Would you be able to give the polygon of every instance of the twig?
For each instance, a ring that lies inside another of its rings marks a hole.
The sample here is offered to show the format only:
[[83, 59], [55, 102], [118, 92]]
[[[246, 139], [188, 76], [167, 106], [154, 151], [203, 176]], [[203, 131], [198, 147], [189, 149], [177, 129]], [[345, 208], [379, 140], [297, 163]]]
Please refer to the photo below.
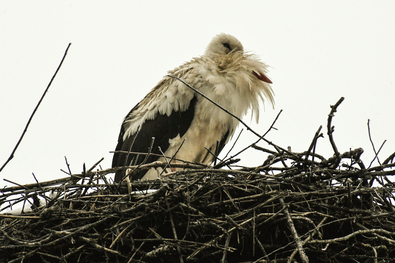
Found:
[[333, 138], [334, 126], [332, 126], [332, 118], [334, 117], [334, 113], [337, 111], [337, 107], [341, 104], [344, 99], [344, 97], [341, 97], [335, 105], [331, 105], [331, 110], [328, 116], [327, 125], [327, 133], [329, 137], [330, 142], [335, 154], [336, 158], [336, 162], [333, 163], [332, 168], [337, 167], [340, 162], [340, 154], [335, 143]]
[[[395, 232], [391, 232], [383, 229], [368, 229], [366, 230], [359, 230], [345, 236], [331, 239], [321, 240], [311, 240], [307, 242], [310, 244], [322, 244], [339, 242], [347, 240], [357, 235], [368, 234], [380, 234], [391, 235], [395, 235]], [[377, 237], [385, 240], [390, 243], [394, 245], [395, 244], [395, 240], [391, 239], [378, 235], [376, 235]]]
[[104, 158], [103, 156], [100, 160], [95, 163], [92, 167], [88, 169], [87, 173], [93, 172], [91, 171], [104, 160]]
[[164, 168], [161, 173], [160, 176], [162, 176], [168, 166], [169, 167], [171, 170], [171, 162], [174, 160], [178, 160], [175, 157], [178, 153], [184, 144], [185, 142], [185, 137], [176, 151], [171, 157], [169, 161], [165, 154], [158, 145], [160, 151], [162, 155], [166, 161], [168, 165], [167, 167]]
[[81, 236], [79, 238], [83, 241], [100, 250], [114, 254], [126, 258], [121, 253], [115, 250], [107, 248], [98, 244], [93, 240], [92, 239]]
[[43, 100], [53, 81], [61, 67], [69, 49], [71, 43], [69, 43], [64, 54], [62, 59], [59, 65], [51, 79], [44, 92], [38, 103], [32, 113], [26, 125], [22, 134], [17, 143], [6, 162], [3, 165], [0, 169], [0, 173], [8, 163], [12, 160], [17, 149], [27, 131], [28, 128], [32, 120], [32, 119], [41, 103]]
[[221, 260], [221, 263], [229, 262], [225, 260], [227, 259], [226, 258], [229, 247], [230, 240], [232, 235], [232, 233], [229, 233], [225, 242], [225, 248], [223, 252], [223, 256]]
[[[258, 140], [244, 148], [235, 154], [230, 157], [226, 159], [225, 159], [218, 164], [217, 165], [217, 166], [221, 166], [221, 164], [230, 160], [234, 158], [242, 153], [248, 149], [252, 147], [252, 148], [259, 147], [255, 145], [261, 140], [263, 140], [266, 142], [270, 145], [271, 145], [276, 149], [278, 153], [281, 153], [281, 151], [289, 153], [288, 151], [270, 142], [269, 144], [268, 141], [263, 137], [265, 136], [274, 128], [274, 124], [275, 124], [279, 117], [282, 112], [282, 110], [280, 110], [276, 117], [269, 128]], [[290, 154], [292, 154], [291, 152]]]
[[310, 154], [313, 149], [312, 159], [313, 164], [314, 163], [315, 151], [318, 138], [323, 137], [323, 134], [321, 132], [322, 126], [321, 124], [318, 130], [317, 130], [311, 143], [306, 154], [305, 159], [307, 161]]
[[68, 162], [67, 158], [68, 157], [64, 156], [67, 168], [68, 168], [68, 173], [64, 171], [61, 169], [61, 171], [65, 172], [67, 174], [71, 175], [72, 174], [69, 163]]
[[301, 258], [302, 262], [308, 263], [310, 261], [309, 260], [303, 249], [303, 245], [299, 236], [295, 228], [294, 224], [290, 215], [288, 209], [287, 205], [285, 203], [283, 198], [281, 198], [279, 199], [280, 203], [284, 209], [284, 212], [286, 216], [287, 222], [292, 234], [298, 250], [299, 254]]
[[[319, 230], [323, 225], [323, 224], [328, 218], [327, 216], [323, 218], [319, 223], [311, 232], [305, 240], [303, 240], [302, 244], [305, 245], [308, 241], [312, 239], [314, 235], [318, 232], [320, 234]], [[295, 249], [289, 258], [289, 260], [292, 260], [296, 254], [298, 250], [299, 249]], [[320, 237], [321, 238], [322, 238], [321, 234]]]
[[[239, 133], [234, 142], [230, 148], [229, 151], [228, 151], [223, 159], [226, 159], [227, 157], [233, 149], [238, 141], [241, 135], [244, 130], [245, 129], [241, 129]], [[225, 161], [220, 161], [223, 162]], [[214, 166], [216, 166], [215, 164]]]
[[151, 143], [148, 149], [148, 150], [147, 154], [148, 153], [145, 157], [142, 163], [140, 164], [145, 164], [147, 161], [153, 150], [153, 148], [155, 141], [156, 138], [154, 137], [151, 138]]
[[393, 153], [388, 157], [387, 158], [383, 163], [383, 165], [387, 165], [389, 162], [393, 162], [393, 160], [395, 157], [395, 152]]
[[384, 140], [380, 147], [378, 151], [376, 151], [375, 147], [371, 134], [370, 124], [370, 120], [369, 118], [367, 123], [368, 129], [368, 131], [369, 139], [371, 143], [373, 150], [375, 154], [375, 155], [368, 168], [370, 168], [374, 161], [377, 159], [378, 163], [381, 165], [382, 165], [379, 159], [378, 155], [382, 148], [386, 142], [386, 140]]
[[[165, 199], [167, 207], [169, 214], [171, 224], [174, 238], [177, 242], [178, 240], [178, 238], [177, 233], [173, 219], [172, 212], [170, 210], [169, 205], [167, 199]], [[184, 261], [182, 255], [181, 249], [178, 242], [177, 243], [176, 245], [179, 258], [180, 263], [183, 263]]]

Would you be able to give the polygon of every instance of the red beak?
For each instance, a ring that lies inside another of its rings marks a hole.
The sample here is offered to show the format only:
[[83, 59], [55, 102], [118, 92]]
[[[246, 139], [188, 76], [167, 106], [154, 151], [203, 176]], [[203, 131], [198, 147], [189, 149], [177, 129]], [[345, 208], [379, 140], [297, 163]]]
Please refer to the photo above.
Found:
[[273, 84], [272, 83], [272, 81], [262, 73], [261, 73], [254, 71], [253, 72], [253, 73], [258, 79], [267, 83]]

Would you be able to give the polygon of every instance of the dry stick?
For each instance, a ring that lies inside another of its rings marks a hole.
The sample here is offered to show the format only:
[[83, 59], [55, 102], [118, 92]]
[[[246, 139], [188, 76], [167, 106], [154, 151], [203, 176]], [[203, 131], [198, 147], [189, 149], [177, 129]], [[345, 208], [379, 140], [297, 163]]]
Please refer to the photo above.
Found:
[[[83, 174], [73, 174], [73, 175], [66, 177], [48, 181], [42, 182], [40, 184], [36, 183], [22, 185], [7, 179], [2, 179], [5, 181], [17, 185], [15, 186], [2, 188], [0, 191], [3, 195], [6, 192], [10, 192], [25, 189], [27, 190], [35, 187], [42, 186], [48, 186], [65, 183], [74, 177], [77, 178], [82, 179]], [[131, 166], [127, 166], [115, 168], [111, 168], [95, 172], [96, 173], [101, 175], [105, 175], [116, 172], [116, 171], [124, 169], [138, 169], [136, 168], [145, 169], [149, 169], [153, 167], [165, 167], [169, 164], [158, 161], [142, 165]], [[196, 164], [186, 164], [176, 163], [171, 165], [174, 167], [186, 168], [195, 169], [200, 169], [207, 166], [204, 166]], [[84, 175], [88, 176], [92, 174], [91, 172]]]
[[[192, 164], [196, 165], [200, 163], [191, 162], [180, 159], [174, 157], [174, 155], [172, 156], [166, 156], [161, 153], [160, 154], [152, 153], [151, 151], [150, 155], [152, 156], [156, 156], [159, 160], [159, 157], [164, 157], [167, 159], [176, 160], [185, 163]], [[136, 155], [147, 155], [150, 153], [144, 152], [139, 152], [127, 151], [123, 151], [119, 150], [121, 151], [110, 151], [110, 153], [128, 153]], [[208, 167], [208, 166], [204, 164], [199, 164], [203, 167]], [[131, 164], [128, 166], [133, 166], [136, 164]], [[125, 166], [127, 166], [126, 164]], [[119, 167], [121, 167], [120, 165]]]
[[334, 126], [332, 126], [332, 119], [336, 111], [338, 106], [341, 104], [344, 99], [344, 97], [341, 97], [335, 105], [331, 105], [331, 110], [328, 116], [327, 125], [327, 133], [329, 137], [330, 142], [333, 149], [336, 157], [336, 162], [332, 165], [332, 169], [333, 168], [337, 167], [341, 159], [340, 154], [337, 148], [332, 135], [334, 130]]
[[180, 246], [178, 242], [178, 238], [173, 219], [172, 213], [169, 207], [169, 205], [167, 199], [165, 199], [168, 211], [169, 212], [169, 216], [171, 224], [174, 237], [174, 238], [177, 242], [176, 245], [178, 253], [180, 263], [184, 263]]
[[39, 248], [36, 249], [27, 253], [23, 253], [23, 255], [17, 258], [10, 261], [7, 262], [9, 263], [23, 262], [24, 260], [25, 259], [31, 257], [31, 256], [36, 254], [39, 249]]
[[[226, 159], [227, 157], [233, 149], [238, 141], [241, 135], [244, 130], [245, 129], [241, 129], [236, 139], [235, 140], [235, 141], [227, 153], [223, 159]], [[220, 161], [223, 162], [223, 160]]]
[[[368, 118], [368, 124], [367, 122], [368, 128], [369, 139], [372, 145], [373, 151], [374, 149], [375, 156], [371, 162], [370, 163], [368, 167], [368, 169], [371, 168], [372, 165], [376, 158], [380, 166], [382, 166], [382, 164], [379, 159], [378, 155], [386, 142], [386, 140], [384, 140], [380, 147], [378, 151], [376, 151], [371, 135], [370, 128], [370, 121]], [[380, 184], [384, 185], [384, 184], [383, 180], [379, 180], [378, 178], [374, 177], [373, 176], [369, 184], [372, 186], [375, 179], [377, 179], [380, 183]], [[385, 175], [383, 178], [388, 181]]]
[[[321, 244], [334, 243], [344, 241], [349, 239], [357, 235], [371, 234], [383, 234], [391, 236], [395, 235], [395, 232], [391, 232], [383, 229], [369, 229], [365, 230], [359, 230], [345, 236], [331, 239], [321, 240], [311, 240], [307, 242], [310, 244]], [[377, 237], [387, 241], [388, 242], [392, 244], [395, 244], [395, 240], [383, 236], [377, 235], [376, 235]]]
[[233, 233], [229, 233], [225, 243], [225, 248], [223, 252], [223, 256], [221, 260], [221, 263], [223, 263], [227, 262], [226, 259], [227, 254], [229, 246], [230, 241], [232, 234]]
[[91, 171], [104, 160], [104, 158], [103, 156], [100, 160], [95, 163], [92, 167], [88, 169], [87, 173], [93, 172]]
[[[316, 156], [316, 151], [317, 141], [319, 137], [323, 137], [323, 136], [322, 132], [321, 134], [319, 134], [313, 147], [312, 157], [312, 161], [314, 164], [314, 159]], [[322, 127], [321, 125], [320, 127]]]
[[253, 243], [252, 241], [253, 245], [252, 251], [253, 257], [255, 257], [255, 253], [256, 239], [256, 219], [255, 221], [256, 217], [256, 210], [254, 210], [253, 213], [253, 220], [252, 224], [253, 230], [252, 229], [253, 235]]
[[155, 137], [152, 137], [151, 139], [151, 143], [148, 149], [148, 153], [145, 157], [142, 163], [142, 164], [146, 163], [152, 152], [154, 145], [155, 141]]
[[169, 167], [171, 170], [171, 162], [174, 160], [176, 160], [175, 156], [176, 156], [185, 142], [185, 137], [182, 142], [176, 151], [172, 156], [169, 162], [168, 157], [167, 158], [165, 154], [161, 149], [159, 145], [158, 147], [162, 155], [162, 157], [164, 157], [167, 164], [167, 165], [162, 171], [160, 175], [161, 176], [163, 175], [167, 167]]
[[213, 238], [213, 239], [203, 244], [202, 245], [202, 246], [197, 249], [185, 259], [188, 260], [194, 259], [195, 256], [205, 249], [211, 246], [213, 246], [213, 244], [217, 244], [217, 242], [225, 236], [231, 234], [234, 230], [239, 229], [246, 224], [254, 220], [256, 220], [252, 218], [249, 218], [243, 222], [233, 227], [222, 234]]
[[114, 254], [118, 256], [124, 257], [125, 259], [125, 256], [123, 255], [118, 251], [108, 248], [105, 247], [98, 244], [93, 240], [89, 238], [82, 236], [77, 237], [82, 240], [84, 242], [89, 244], [93, 247], [100, 250]]
[[288, 225], [291, 231], [298, 250], [302, 262], [308, 263], [310, 261], [309, 260], [303, 249], [303, 245], [299, 236], [296, 230], [291, 217], [289, 213], [288, 208], [283, 199], [284, 198], [280, 198], [279, 200], [281, 204], [284, 209], [284, 213], [285, 213]]
[[387, 165], [391, 160], [392, 163], [395, 156], [395, 152], [391, 154], [383, 163], [383, 165]]
[[0, 173], [2, 171], [4, 167], [8, 164], [8, 162], [12, 160], [16, 151], [24, 136], [27, 131], [28, 127], [29, 126], [32, 119], [37, 110], [45, 96], [54, 79], [61, 67], [66, 56], [71, 43], [69, 43], [64, 54], [62, 59], [59, 65], [51, 79], [38, 103], [32, 113], [26, 125], [22, 134], [17, 143], [6, 162], [3, 165], [0, 169]]
[[378, 151], [376, 151], [373, 140], [372, 140], [370, 128], [370, 121], [369, 118], [367, 124], [368, 128], [368, 132], [369, 138], [370, 141], [375, 154], [375, 156], [371, 162], [368, 168], [370, 168], [374, 161], [377, 159], [378, 162], [381, 166], [382, 164], [379, 159], [378, 156], [378, 155], [380, 152], [382, 148], [386, 142], [386, 140], [384, 140]]
[[66, 259], [72, 255], [78, 252], [86, 246], [86, 244], [84, 244], [75, 249], [72, 249], [70, 252], [63, 256], [63, 261], [66, 262], [67, 262]]
[[322, 124], [316, 132], [314, 136], [313, 140], [310, 145], [307, 152], [306, 151], [305, 160], [307, 161], [310, 154], [313, 149], [314, 149], [312, 157], [312, 162], [314, 162], [314, 159], [315, 155], [314, 155], [317, 142], [318, 138], [323, 136], [321, 132], [322, 126]]
[[[133, 140], [127, 152], [127, 154], [125, 158], [124, 164], [123, 165], [125, 166], [130, 165], [130, 162], [128, 163], [129, 156], [132, 148], [138, 135], [140, 131], [140, 124], [137, 129], [135, 134], [134, 135]], [[134, 164], [135, 164], [139, 156], [137, 155], [134, 160]], [[120, 181], [123, 181], [124, 177], [123, 179]]]
[[145, 242], [146, 241], [142, 242], [138, 248], [136, 250], [128, 261], [127, 263], [131, 263], [134, 257], [141, 248], [145, 243]]
[[[319, 234], [319, 230], [323, 225], [323, 224], [326, 220], [328, 218], [327, 216], [323, 218], [319, 223], [312, 231], [308, 236], [302, 243], [304, 245], [313, 238], [313, 236], [318, 232]], [[290, 260], [292, 260], [296, 254], [297, 253], [297, 249], [295, 249], [291, 255], [289, 259]]]
[[[218, 148], [219, 144], [219, 141], [217, 141], [216, 150], [214, 154], [208, 149], [205, 147], [206, 150], [214, 156], [214, 160], [213, 167], [218, 168], [220, 168], [226, 166], [230, 169], [231, 169], [230, 165], [234, 163], [236, 163], [240, 161], [236, 159], [234, 160], [232, 160], [232, 158], [225, 160], [230, 153], [233, 149], [237, 143], [243, 131], [243, 129], [241, 129], [237, 137], [223, 159], [220, 159], [219, 156], [220, 152]], [[217, 160], [221, 161], [217, 164]]]
[[[280, 110], [276, 117], [269, 128], [257, 141], [246, 147], [241, 150], [232, 156], [224, 160], [218, 164], [216, 165], [219, 166], [223, 163], [234, 158], [245, 151], [251, 147], [255, 148], [257, 143], [265, 136], [274, 128], [274, 124], [275, 124], [279, 117], [282, 112], [282, 110]], [[273, 144], [270, 145], [273, 145], [275, 149], [279, 152], [280, 152], [279, 149], [284, 150], [284, 149]], [[289, 153], [289, 152], [285, 150], [285, 152]], [[265, 140], [266, 142], [266, 139]]]
[[[67, 158], [68, 157], [64, 156], [67, 168], [68, 168], [69, 173], [65, 172], [67, 174], [71, 175], [72, 174], [69, 163], [68, 162]], [[61, 171], [63, 171], [62, 168]]]

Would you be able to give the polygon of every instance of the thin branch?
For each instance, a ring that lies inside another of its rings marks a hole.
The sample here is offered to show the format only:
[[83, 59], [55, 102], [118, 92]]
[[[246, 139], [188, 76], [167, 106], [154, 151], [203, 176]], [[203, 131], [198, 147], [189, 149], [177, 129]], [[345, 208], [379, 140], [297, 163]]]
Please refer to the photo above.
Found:
[[307, 161], [310, 154], [313, 149], [312, 162], [314, 162], [314, 155], [318, 138], [323, 137], [323, 136], [322, 132], [321, 134], [322, 124], [316, 132], [314, 136], [313, 140], [310, 145], [308, 149], [306, 154], [305, 159]]
[[17, 143], [6, 162], [3, 165], [0, 169], [0, 173], [8, 163], [12, 160], [17, 149], [27, 131], [28, 128], [32, 120], [32, 119], [41, 103], [43, 100], [53, 81], [61, 67], [69, 49], [71, 43], [69, 43], [64, 54], [62, 59], [59, 65], [51, 79], [44, 92], [38, 103], [32, 113], [26, 125], [22, 134]]
[[367, 123], [368, 129], [368, 133], [370, 142], [372, 146], [373, 150], [375, 154], [375, 156], [369, 165], [368, 169], [369, 168], [370, 168], [374, 161], [377, 159], [378, 162], [381, 166], [382, 164], [379, 159], [378, 156], [379, 153], [386, 142], [386, 140], [384, 140], [384, 141], [380, 147], [378, 151], [376, 151], [375, 147], [371, 134], [370, 124], [370, 120], [369, 118]]
[[329, 137], [330, 142], [335, 154], [336, 158], [336, 162], [331, 166], [336, 167], [340, 161], [341, 157], [333, 138], [334, 126], [332, 126], [332, 118], [334, 117], [334, 113], [337, 111], [337, 107], [341, 104], [344, 99], [344, 97], [341, 97], [335, 105], [331, 105], [331, 110], [328, 116], [327, 125], [327, 133]]
[[[248, 149], [252, 147], [253, 148], [255, 148], [257, 143], [261, 140], [268, 141], [263, 137], [265, 136], [274, 128], [274, 124], [275, 124], [279, 117], [282, 112], [282, 110], [280, 110], [276, 117], [269, 128], [258, 140], [244, 148], [235, 154], [228, 158], [220, 162], [217, 166], [219, 166], [223, 163], [228, 161], [234, 158], [242, 153]], [[280, 151], [286, 152], [292, 155], [292, 153], [270, 142], [269, 145], [271, 145], [280, 153], [282, 152]]]
[[309, 261], [308, 257], [307, 256], [304, 251], [302, 242], [296, 230], [293, 222], [288, 210], [288, 206], [285, 203], [283, 199], [284, 198], [281, 198], [279, 199], [280, 203], [284, 209], [284, 212], [286, 216], [287, 222], [292, 234], [298, 250], [302, 262], [308, 263]]
[[[359, 230], [345, 236], [331, 239], [319, 240], [312, 240], [308, 241], [308, 244], [322, 244], [339, 242], [347, 240], [357, 235], [374, 234], [394, 235], [395, 235], [395, 232], [388, 231], [384, 229], [369, 229], [365, 230]], [[385, 240], [392, 244], [395, 244], [395, 240], [378, 235], [376, 235], [377, 237]]]
[[229, 150], [226, 154], [224, 158], [222, 159], [226, 159], [227, 157], [233, 149], [238, 141], [241, 135], [244, 130], [242, 129], [241, 129], [238, 135], [233, 144]]
[[[172, 213], [169, 206], [167, 199], [165, 199], [167, 208], [169, 215], [172, 229], [174, 238], [177, 242], [178, 241], [178, 237], [177, 233], [173, 219]], [[180, 263], [184, 263], [182, 255], [181, 249], [178, 243], [176, 245], [179, 258]]]
[[[71, 175], [72, 174], [69, 163], [68, 162], [68, 161], [66, 156], [64, 156], [67, 168], [68, 168], [68, 173], [64, 171], [65, 173]], [[61, 170], [63, 171], [62, 168]]]

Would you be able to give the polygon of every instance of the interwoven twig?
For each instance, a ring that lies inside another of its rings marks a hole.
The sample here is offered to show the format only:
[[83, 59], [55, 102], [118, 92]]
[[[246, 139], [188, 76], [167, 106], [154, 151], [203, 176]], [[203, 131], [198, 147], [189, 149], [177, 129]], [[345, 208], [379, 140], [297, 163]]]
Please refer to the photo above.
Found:
[[[118, 169], [94, 170], [97, 164], [83, 173], [48, 182], [3, 188], [0, 203], [3, 210], [22, 203], [26, 212], [19, 214], [0, 214], [0, 254], [4, 262], [213, 262], [290, 262], [294, 260], [301, 262], [391, 262], [395, 255], [395, 222], [393, 200], [394, 185], [389, 177], [395, 174], [393, 154], [382, 164], [367, 169], [360, 158], [363, 150], [358, 148], [327, 159], [316, 153], [316, 141], [322, 136], [320, 128], [316, 133], [308, 150], [301, 153], [268, 149], [255, 145], [246, 148], [251, 151], [256, 151], [256, 157], [262, 159], [262, 165], [255, 167], [242, 167], [232, 164], [232, 157], [226, 162], [229, 169], [206, 167], [198, 164], [180, 163], [171, 166], [186, 169], [162, 175], [164, 179], [150, 182], [132, 182], [133, 193], [129, 193], [126, 185], [115, 186], [107, 177]], [[166, 163], [157, 162], [128, 168], [136, 172], [154, 167], [166, 167]], [[380, 182], [378, 186], [372, 186], [373, 181]]]

